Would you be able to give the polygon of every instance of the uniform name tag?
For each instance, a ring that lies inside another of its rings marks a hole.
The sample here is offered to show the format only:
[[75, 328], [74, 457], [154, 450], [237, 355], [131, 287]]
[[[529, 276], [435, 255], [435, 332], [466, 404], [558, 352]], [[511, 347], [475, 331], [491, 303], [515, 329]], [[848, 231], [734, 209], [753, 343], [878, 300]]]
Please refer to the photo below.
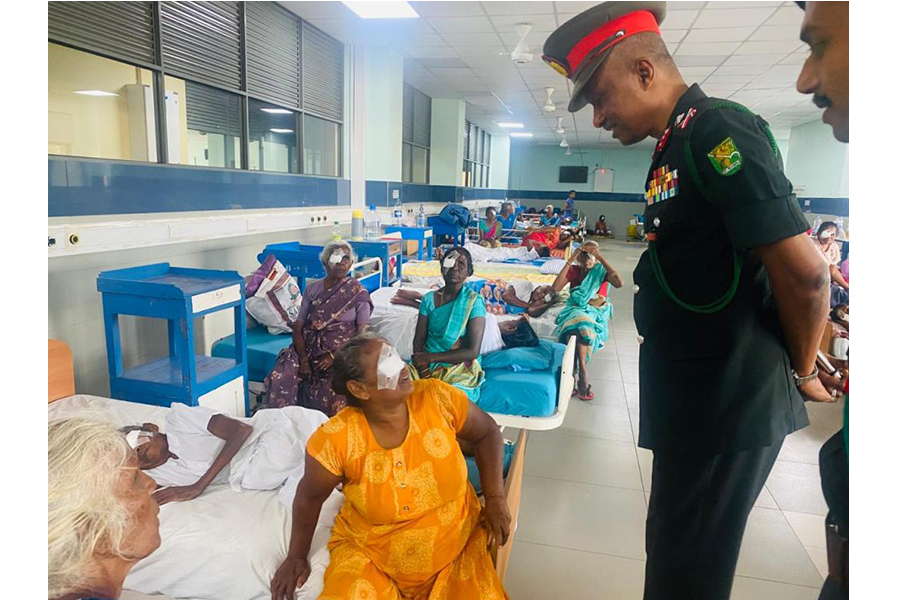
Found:
[[650, 180], [647, 183], [647, 189], [645, 193], [645, 197], [648, 205], [652, 205], [656, 203], [669, 199], [677, 195], [678, 191], [678, 169], [673, 170], [667, 165], [660, 167], [652, 172]]

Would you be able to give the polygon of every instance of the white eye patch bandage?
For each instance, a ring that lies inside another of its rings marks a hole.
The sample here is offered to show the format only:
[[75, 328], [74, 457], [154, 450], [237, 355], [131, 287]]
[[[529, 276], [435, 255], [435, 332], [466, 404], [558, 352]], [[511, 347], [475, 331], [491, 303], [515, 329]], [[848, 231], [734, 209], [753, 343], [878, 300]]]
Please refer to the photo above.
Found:
[[139, 430], [133, 430], [128, 432], [125, 437], [126, 441], [132, 449], [136, 449], [140, 446], [146, 443], [149, 443], [153, 433]]
[[552, 298], [552, 296], [550, 293], [546, 293], [544, 297], [545, 302], [547, 303], [551, 302]]
[[396, 350], [386, 343], [382, 345], [377, 366], [377, 386], [379, 390], [384, 389], [396, 389], [402, 372], [406, 365]]
[[344, 251], [340, 250], [336, 250], [329, 256], [328, 263], [333, 266], [341, 262], [347, 255]]
[[456, 263], [459, 254], [454, 250], [449, 253], [445, 258], [442, 266], [444, 271], [448, 271], [454, 267]]

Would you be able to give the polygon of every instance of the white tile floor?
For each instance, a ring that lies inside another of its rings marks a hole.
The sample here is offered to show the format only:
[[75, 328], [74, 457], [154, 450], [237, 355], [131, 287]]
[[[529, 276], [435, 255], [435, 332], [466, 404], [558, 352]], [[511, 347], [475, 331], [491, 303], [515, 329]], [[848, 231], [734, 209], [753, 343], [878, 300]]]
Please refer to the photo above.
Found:
[[[526, 459], [522, 504], [512, 557], [505, 583], [512, 600], [581, 599], [639, 600], [642, 596], [644, 565], [644, 532], [653, 453], [636, 446], [639, 417], [637, 363], [639, 349], [632, 314], [631, 275], [644, 246], [604, 239], [600, 250], [626, 280], [623, 288], [610, 292], [615, 309], [608, 344], [596, 353], [589, 366], [589, 378], [597, 399], [587, 404], [574, 397], [564, 425], [551, 432], [531, 432]], [[842, 406], [836, 405], [808, 406], [812, 425], [789, 437], [748, 521], [731, 600], [816, 600], [827, 567], [823, 520], [826, 509], [819, 482], [818, 449], [840, 427]]]

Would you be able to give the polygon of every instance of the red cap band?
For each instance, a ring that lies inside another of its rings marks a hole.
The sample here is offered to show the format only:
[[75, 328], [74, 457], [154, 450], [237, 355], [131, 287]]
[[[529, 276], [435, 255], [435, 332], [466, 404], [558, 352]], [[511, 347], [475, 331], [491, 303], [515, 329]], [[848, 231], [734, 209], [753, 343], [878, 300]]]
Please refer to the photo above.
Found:
[[[655, 17], [650, 11], [642, 10], [626, 14], [606, 23], [583, 38], [575, 44], [566, 57], [569, 69], [569, 76], [572, 77], [578, 70], [583, 60], [589, 55], [596, 54], [604, 51], [626, 38], [637, 33], [646, 32], [653, 32], [660, 36], [660, 29]], [[621, 31], [622, 35], [616, 36]]]

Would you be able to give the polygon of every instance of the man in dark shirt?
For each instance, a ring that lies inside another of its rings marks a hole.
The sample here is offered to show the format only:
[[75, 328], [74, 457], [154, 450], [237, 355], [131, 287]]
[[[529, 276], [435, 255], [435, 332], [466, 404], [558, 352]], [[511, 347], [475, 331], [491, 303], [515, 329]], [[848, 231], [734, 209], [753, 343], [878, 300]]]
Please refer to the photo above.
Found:
[[[832, 127], [834, 138], [843, 143], [849, 142], [849, 2], [797, 2], [806, 11], [799, 36], [810, 48], [810, 54], [804, 65], [797, 82], [797, 88], [801, 93], [813, 95], [813, 102], [824, 110], [822, 120]], [[845, 399], [843, 428], [824, 444], [818, 456], [823, 492], [829, 511], [825, 523], [829, 573], [821, 591], [820, 600], [843, 600], [849, 597], [849, 441], [848, 426], [849, 398]], [[820, 377], [827, 387], [849, 391], [849, 382], [843, 382], [820, 372]]]
[[806, 233], [808, 226], [784, 173], [781, 156], [765, 121], [738, 104], [707, 97], [697, 85], [687, 87], [659, 34], [659, 25], [665, 17], [665, 2], [607, 2], [582, 13], [551, 34], [544, 46], [544, 60], [573, 81], [570, 112], [592, 105], [595, 127], [605, 129], [626, 146], [650, 137], [658, 140], [646, 184], [644, 221], [649, 245], [634, 272], [635, 315], [640, 350], [640, 446], [655, 452], [646, 534], [645, 599], [728, 600], [746, 521], [787, 435], [809, 424], [803, 399], [833, 400], [817, 378], [815, 359], [828, 309], [828, 272]]

